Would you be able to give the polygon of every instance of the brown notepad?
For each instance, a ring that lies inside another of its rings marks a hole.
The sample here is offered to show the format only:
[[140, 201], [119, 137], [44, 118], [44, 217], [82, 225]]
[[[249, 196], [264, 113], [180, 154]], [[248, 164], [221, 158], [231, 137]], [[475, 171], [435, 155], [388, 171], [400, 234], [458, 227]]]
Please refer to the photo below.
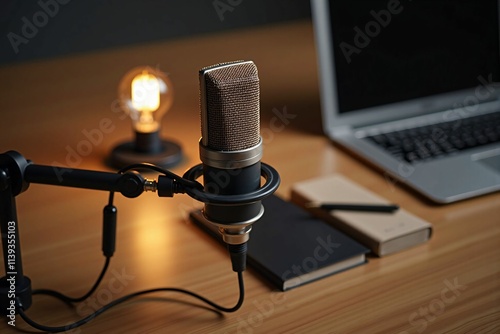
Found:
[[[372, 252], [379, 256], [383, 256], [409, 248], [425, 242], [430, 238], [432, 231], [431, 224], [401, 208], [393, 213], [354, 212], [348, 211], [328, 211], [316, 208], [307, 210], [320, 218], [331, 223], [336, 227], [371, 249]], [[335, 175], [308, 180], [295, 184], [292, 190], [292, 201], [305, 208], [305, 204], [311, 202], [349, 204], [389, 204], [388, 201], [340, 175]]]

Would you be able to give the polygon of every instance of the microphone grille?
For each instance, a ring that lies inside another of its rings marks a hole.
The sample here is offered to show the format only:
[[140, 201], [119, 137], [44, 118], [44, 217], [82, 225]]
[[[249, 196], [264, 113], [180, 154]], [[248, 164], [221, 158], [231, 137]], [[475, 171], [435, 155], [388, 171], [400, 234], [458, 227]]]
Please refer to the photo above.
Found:
[[200, 70], [202, 126], [202, 143], [211, 149], [223, 151], [231, 151], [247, 149], [258, 144], [260, 139], [260, 104], [259, 100], [260, 94], [258, 72], [254, 63], [250, 61], [218, 64]]

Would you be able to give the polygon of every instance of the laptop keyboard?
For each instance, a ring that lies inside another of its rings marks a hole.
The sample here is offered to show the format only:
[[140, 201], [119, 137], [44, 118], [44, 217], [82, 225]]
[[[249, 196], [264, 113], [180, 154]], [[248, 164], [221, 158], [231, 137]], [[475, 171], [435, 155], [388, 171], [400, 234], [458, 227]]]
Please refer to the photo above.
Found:
[[460, 151], [488, 144], [500, 142], [500, 112], [492, 113], [454, 120], [449, 122], [435, 124], [414, 128], [371, 136], [366, 138], [382, 147], [398, 159], [411, 163], [415, 163], [434, 158], [456, 153]]

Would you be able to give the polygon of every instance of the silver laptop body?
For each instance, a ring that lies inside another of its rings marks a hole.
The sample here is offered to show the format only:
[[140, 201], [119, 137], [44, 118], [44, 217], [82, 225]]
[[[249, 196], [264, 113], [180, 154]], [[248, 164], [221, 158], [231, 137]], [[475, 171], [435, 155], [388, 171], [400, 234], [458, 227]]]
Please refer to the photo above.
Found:
[[[377, 167], [392, 180], [404, 183], [434, 202], [448, 203], [500, 190], [500, 141], [443, 155], [410, 162], [376, 144], [373, 139], [379, 135], [436, 124], [429, 136], [438, 140], [440, 125], [451, 122], [459, 127], [467, 118], [500, 111], [500, 71], [499, 0], [477, 1], [477, 7], [471, 1], [449, 6], [450, 2], [428, 1], [423, 3], [391, 0], [385, 1], [311, 0], [321, 85], [321, 99], [324, 131], [334, 141]], [[419, 47], [421, 41], [430, 45]], [[455, 29], [465, 36], [455, 35]]]

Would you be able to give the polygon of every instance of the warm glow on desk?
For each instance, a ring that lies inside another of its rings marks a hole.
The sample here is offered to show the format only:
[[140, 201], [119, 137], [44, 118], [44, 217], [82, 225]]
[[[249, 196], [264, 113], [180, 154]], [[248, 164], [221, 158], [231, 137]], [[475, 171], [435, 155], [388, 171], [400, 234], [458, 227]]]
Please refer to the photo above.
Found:
[[175, 221], [172, 217], [165, 212], [165, 205], [158, 205], [158, 201], [142, 202], [140, 207], [130, 211], [128, 217], [134, 226], [134, 237], [130, 245], [138, 257], [134, 257], [134, 266], [141, 272], [153, 272], [160, 275], [174, 272], [179, 264], [178, 261], [178, 254], [175, 250], [177, 246], [176, 233], [173, 232], [172, 225]]

